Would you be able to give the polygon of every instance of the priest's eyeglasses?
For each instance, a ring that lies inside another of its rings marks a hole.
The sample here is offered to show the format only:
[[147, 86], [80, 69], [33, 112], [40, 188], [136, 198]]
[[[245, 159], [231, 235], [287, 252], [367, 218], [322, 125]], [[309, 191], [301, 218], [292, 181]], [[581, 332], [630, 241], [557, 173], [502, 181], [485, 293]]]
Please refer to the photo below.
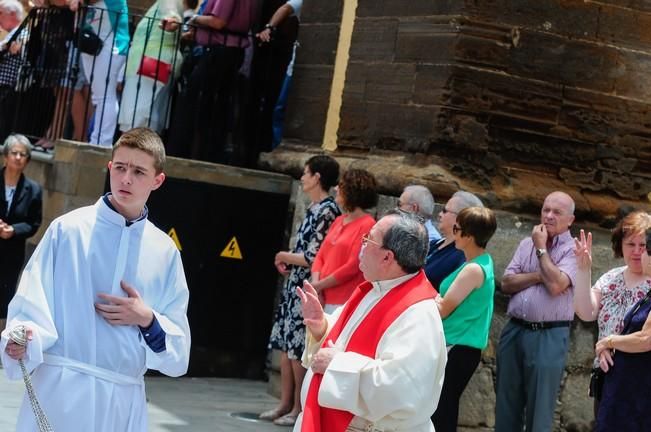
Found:
[[379, 248], [383, 248], [383, 245], [371, 239], [370, 240], [369, 234], [364, 234], [366, 235], [362, 236], [361, 243], [362, 241], [362, 246], [366, 247], [368, 243], [371, 243], [379, 247]]

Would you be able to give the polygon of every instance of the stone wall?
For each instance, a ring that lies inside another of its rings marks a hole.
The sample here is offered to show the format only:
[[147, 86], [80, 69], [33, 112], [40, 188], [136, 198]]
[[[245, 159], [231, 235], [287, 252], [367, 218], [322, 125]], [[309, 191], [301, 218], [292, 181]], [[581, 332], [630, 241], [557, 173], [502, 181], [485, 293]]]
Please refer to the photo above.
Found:
[[[647, 205], [651, 191], [650, 91], [645, 84], [651, 65], [650, 6], [643, 2], [564, 0], [474, 0], [418, 1], [406, 0], [359, 0], [345, 85], [338, 138], [339, 151], [352, 152], [360, 159], [372, 157], [397, 158], [409, 155], [385, 184], [392, 193], [398, 193], [404, 176], [414, 176], [438, 194], [459, 186], [481, 193], [493, 192], [497, 207], [517, 212], [531, 212], [551, 188], [566, 190], [574, 196], [580, 216], [605, 224], [621, 204]], [[288, 117], [287, 139], [308, 147], [321, 146], [328, 93], [324, 88], [331, 76], [332, 49], [337, 40], [336, 23], [340, 16], [340, 3], [306, 2], [300, 39], [305, 46], [299, 51]], [[434, 172], [442, 172], [443, 181], [433, 181], [428, 175], [413, 173], [413, 162]], [[282, 170], [273, 157], [263, 162], [273, 169]]]
[[[588, 432], [592, 430], [593, 412], [592, 399], [588, 397], [587, 391], [597, 335], [595, 323], [582, 323], [577, 317], [572, 326], [570, 344], [565, 373], [555, 415], [554, 431]], [[459, 421], [459, 430], [464, 432], [493, 430], [495, 423], [495, 394], [494, 385], [496, 365], [495, 359], [497, 346], [502, 329], [507, 320], [506, 311], [508, 297], [497, 290], [495, 297], [495, 308], [490, 333], [489, 345], [483, 352], [481, 362], [462, 397]], [[486, 248], [494, 259], [496, 280], [498, 287], [502, 275], [520, 241], [530, 234], [538, 220], [502, 211], [497, 211], [498, 229]], [[593, 275], [595, 279], [609, 269], [621, 264], [619, 260], [614, 260], [610, 246], [610, 234], [606, 230], [577, 225], [571, 228], [573, 233], [577, 233], [580, 228], [590, 229], [594, 234]], [[304, 216], [307, 202], [304, 196], [297, 197], [291, 235], [294, 236]], [[270, 393], [279, 395], [278, 357], [276, 352], [272, 359], [272, 368], [270, 375]], [[380, 215], [397, 205], [397, 197], [382, 195], [375, 213]], [[443, 206], [439, 203], [437, 207], [436, 215]]]

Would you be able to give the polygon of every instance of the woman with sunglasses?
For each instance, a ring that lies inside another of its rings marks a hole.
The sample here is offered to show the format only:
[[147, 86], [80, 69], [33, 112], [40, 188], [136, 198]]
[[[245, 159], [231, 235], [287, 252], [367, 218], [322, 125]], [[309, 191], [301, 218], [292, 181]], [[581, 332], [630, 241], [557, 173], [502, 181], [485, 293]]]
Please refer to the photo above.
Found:
[[438, 215], [438, 228], [443, 238], [430, 242], [429, 251], [424, 270], [428, 279], [437, 290], [441, 281], [465, 262], [464, 253], [454, 246], [454, 237], [452, 231], [453, 226], [456, 222], [458, 213], [464, 209], [470, 207], [483, 207], [481, 200], [472, 193], [464, 191], [457, 191], [446, 203]]
[[481, 351], [488, 345], [488, 336], [493, 310], [493, 299], [495, 288], [493, 259], [484, 249], [496, 230], [497, 225], [494, 213], [489, 209], [482, 207], [470, 207], [460, 211], [452, 228], [455, 247], [463, 252], [466, 262], [442, 281], [439, 288], [440, 295], [435, 300], [442, 318], [448, 354], [443, 386], [438, 406], [432, 418], [436, 432], [456, 431], [460, 397], [477, 367], [481, 357]]
[[29, 141], [24, 135], [11, 135], [5, 140], [3, 152], [5, 164], [0, 176], [0, 331], [5, 328], [8, 305], [15, 292], [19, 276], [25, 257], [25, 240], [35, 234], [41, 225], [42, 213], [42, 194], [41, 187], [36, 183], [22, 174], [31, 159], [31, 146]]
[[280, 350], [281, 388], [281, 398], [278, 406], [259, 415], [260, 419], [273, 421], [280, 426], [292, 426], [301, 410], [300, 393], [303, 379], [306, 372], [301, 363], [305, 340], [305, 327], [302, 316], [300, 299], [295, 292], [296, 286], [302, 286], [303, 281], [310, 278], [310, 268], [332, 224], [340, 213], [338, 206], [328, 192], [330, 188], [336, 185], [339, 175], [339, 165], [335, 159], [324, 155], [312, 156], [306, 163], [301, 180], [303, 192], [308, 196], [311, 202], [296, 236], [296, 245], [292, 251], [280, 251], [276, 255], [274, 264], [280, 273], [288, 277], [281, 293], [275, 316], [269, 343], [269, 349]]
[[[651, 386], [651, 318], [651, 291], [648, 291], [625, 315], [621, 334], [612, 334], [599, 340], [596, 345], [596, 353], [605, 376], [595, 431], [599, 432], [616, 431], [639, 432], [651, 430], [651, 417], [647, 414], [651, 405], [651, 394], [648, 390]], [[642, 270], [645, 277], [651, 278], [651, 227], [645, 231], [645, 247], [641, 257]]]
[[336, 219], [326, 237], [322, 247], [316, 257], [312, 267], [312, 285], [322, 296], [325, 313], [331, 313], [338, 307], [346, 302], [356, 287], [365, 280], [359, 268], [359, 258], [362, 236], [368, 233], [375, 222], [374, 218], [366, 211], [376, 206], [378, 201], [377, 184], [374, 176], [370, 172], [360, 169], [350, 169], [344, 173], [337, 189], [336, 201], [344, 213]]
[[[591, 288], [591, 262], [592, 234], [581, 231], [579, 239], [575, 239], [575, 253], [577, 261], [576, 285], [574, 291], [574, 306], [577, 316], [584, 321], [598, 321], [598, 340], [605, 340], [621, 333], [624, 326], [624, 317], [637, 301], [644, 297], [651, 288], [651, 278], [645, 274], [642, 262], [645, 246], [649, 246], [644, 232], [651, 227], [651, 216], [643, 211], [633, 211], [620, 220], [612, 232], [611, 239], [612, 248], [615, 258], [623, 258], [625, 265], [612, 269], [600, 277]], [[605, 357], [601, 358], [597, 355], [594, 361], [589, 393], [594, 399], [595, 417], [598, 413], [603, 381], [603, 368], [608, 366], [603, 363], [609, 360]]]

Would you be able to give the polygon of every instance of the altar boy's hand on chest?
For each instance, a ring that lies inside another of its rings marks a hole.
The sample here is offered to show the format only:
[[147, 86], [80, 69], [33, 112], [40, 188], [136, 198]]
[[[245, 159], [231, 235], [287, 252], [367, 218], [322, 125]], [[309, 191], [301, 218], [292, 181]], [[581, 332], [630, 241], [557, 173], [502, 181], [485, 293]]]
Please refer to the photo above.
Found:
[[146, 328], [151, 325], [154, 316], [151, 308], [145, 304], [140, 295], [132, 286], [121, 280], [120, 284], [122, 289], [127, 293], [128, 297], [120, 297], [102, 293], [97, 296], [106, 303], [95, 303], [95, 308], [98, 313], [112, 325], [137, 325], [141, 327]]

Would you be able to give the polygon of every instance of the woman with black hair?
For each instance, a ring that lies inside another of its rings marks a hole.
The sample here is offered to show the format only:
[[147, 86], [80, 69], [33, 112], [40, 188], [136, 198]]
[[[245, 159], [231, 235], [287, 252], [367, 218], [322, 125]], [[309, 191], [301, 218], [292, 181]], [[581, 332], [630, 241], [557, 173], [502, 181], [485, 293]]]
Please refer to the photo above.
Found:
[[276, 312], [268, 348], [281, 350], [281, 399], [278, 407], [262, 413], [259, 417], [265, 420], [273, 420], [277, 425], [292, 426], [301, 410], [300, 401], [300, 392], [305, 372], [301, 362], [305, 341], [305, 328], [302, 317], [300, 300], [295, 292], [296, 286], [302, 286], [303, 281], [310, 279], [310, 268], [331, 225], [340, 212], [335, 201], [328, 193], [329, 189], [337, 184], [339, 173], [339, 165], [332, 157], [319, 155], [309, 159], [305, 165], [301, 181], [303, 192], [309, 197], [311, 202], [304, 219], [297, 233], [297, 243], [292, 251], [280, 251], [276, 255], [274, 264], [280, 273], [288, 276], [282, 292]]

